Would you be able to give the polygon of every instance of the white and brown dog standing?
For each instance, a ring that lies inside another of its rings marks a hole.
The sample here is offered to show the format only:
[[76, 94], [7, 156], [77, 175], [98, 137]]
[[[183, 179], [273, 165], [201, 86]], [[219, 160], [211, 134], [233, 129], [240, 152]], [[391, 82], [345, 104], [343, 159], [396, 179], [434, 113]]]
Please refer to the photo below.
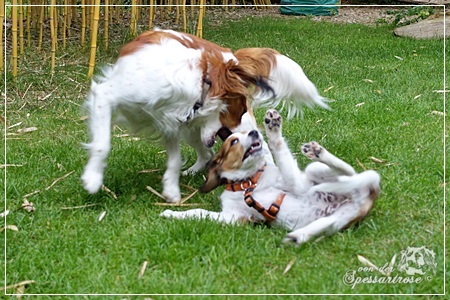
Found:
[[370, 170], [357, 174], [352, 167], [332, 154], [315, 142], [311, 142], [302, 146], [302, 154], [315, 161], [308, 165], [304, 172], [299, 169], [281, 133], [281, 117], [277, 111], [269, 110], [265, 117], [265, 127], [269, 147], [277, 165], [271, 164], [266, 161], [262, 145], [263, 141], [261, 134], [256, 130], [244, 133], [234, 133], [224, 143], [212, 162], [207, 179], [200, 190], [205, 193], [225, 183], [226, 189], [221, 196], [222, 212], [213, 212], [202, 209], [183, 211], [165, 210], [160, 216], [183, 219], [188, 218], [206, 218], [227, 223], [239, 222], [243, 220], [258, 221], [265, 221], [274, 226], [279, 226], [293, 231], [285, 237], [284, 242], [293, 242], [298, 245], [306, 242], [316, 236], [323, 234], [330, 235], [341, 230], [362, 219], [368, 214], [380, 192], [380, 176], [374, 171]]
[[92, 140], [85, 146], [89, 151], [89, 159], [86, 165], [81, 179], [85, 189], [92, 194], [99, 190], [103, 182], [103, 175], [111, 145], [111, 124], [114, 114], [119, 115], [134, 131], [162, 142], [167, 152], [167, 168], [163, 178], [163, 194], [168, 202], [176, 202], [180, 200], [179, 177], [182, 164], [180, 143], [182, 139], [195, 149], [197, 154], [197, 162], [185, 172], [194, 173], [202, 169], [213, 155], [211, 148], [221, 128], [226, 128], [227, 135], [235, 130], [240, 124], [242, 115], [247, 111], [247, 99], [258, 105], [267, 105], [273, 107], [285, 99], [291, 115], [296, 114], [302, 105], [328, 107], [314, 85], [306, 76], [299, 65], [272, 49], [243, 49], [238, 52], [239, 60], [231, 50], [191, 35], [170, 30], [155, 29], [144, 33], [123, 47], [116, 63], [109, 68], [104, 69], [103, 76], [93, 81], [86, 105], [89, 111], [89, 127]]

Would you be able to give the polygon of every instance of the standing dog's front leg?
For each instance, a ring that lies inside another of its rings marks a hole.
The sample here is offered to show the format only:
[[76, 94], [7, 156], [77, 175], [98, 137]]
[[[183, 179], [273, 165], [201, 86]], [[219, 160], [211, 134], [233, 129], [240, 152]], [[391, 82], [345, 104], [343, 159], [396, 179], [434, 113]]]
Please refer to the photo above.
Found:
[[161, 217], [181, 219], [193, 218], [200, 219], [206, 219], [208, 218], [212, 220], [229, 224], [230, 223], [234, 223], [239, 221], [239, 217], [232, 214], [226, 214], [222, 212], [215, 212], [209, 211], [202, 209], [191, 209], [193, 210], [181, 211], [166, 210], [160, 214]]
[[165, 198], [167, 202], [171, 202], [174, 203], [180, 201], [181, 195], [179, 185], [179, 179], [181, 168], [182, 162], [181, 157], [180, 142], [180, 138], [167, 138], [165, 141], [165, 146], [167, 153], [167, 168], [164, 174], [163, 179], [163, 190], [162, 194]]
[[305, 188], [302, 183], [303, 181], [303, 174], [299, 169], [296, 161], [292, 155], [282, 135], [282, 116], [275, 110], [268, 110], [265, 116], [265, 129], [268, 140], [268, 144], [274, 158], [283, 178], [283, 180], [289, 190], [295, 193], [303, 193]]
[[89, 151], [89, 160], [85, 167], [81, 178], [84, 189], [88, 191], [91, 194], [96, 193], [101, 187], [103, 183], [103, 175], [106, 164], [106, 159], [110, 151], [111, 133], [111, 122], [112, 108], [110, 103], [112, 99], [108, 98], [103, 86], [93, 82], [91, 88], [86, 105], [89, 110], [89, 126], [91, 137], [91, 142], [85, 146]]

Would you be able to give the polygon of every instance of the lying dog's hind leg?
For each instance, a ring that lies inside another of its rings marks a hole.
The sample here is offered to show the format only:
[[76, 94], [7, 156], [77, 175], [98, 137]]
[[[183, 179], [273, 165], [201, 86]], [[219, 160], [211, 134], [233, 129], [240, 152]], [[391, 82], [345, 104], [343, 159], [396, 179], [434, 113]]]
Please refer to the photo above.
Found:
[[220, 222], [227, 223], [234, 223], [241, 220], [237, 217], [232, 214], [225, 214], [221, 212], [215, 212], [209, 211], [202, 209], [191, 209], [193, 210], [181, 211], [166, 210], [159, 215], [162, 217], [168, 218], [185, 219], [209, 219]]
[[302, 153], [307, 157], [315, 161], [315, 163], [310, 164], [305, 170], [306, 175], [313, 181], [318, 183], [331, 181], [335, 181], [336, 177], [343, 175], [351, 176], [357, 173], [353, 169], [349, 164], [338, 158], [329, 152], [321, 146], [316, 142], [310, 142], [302, 146]]

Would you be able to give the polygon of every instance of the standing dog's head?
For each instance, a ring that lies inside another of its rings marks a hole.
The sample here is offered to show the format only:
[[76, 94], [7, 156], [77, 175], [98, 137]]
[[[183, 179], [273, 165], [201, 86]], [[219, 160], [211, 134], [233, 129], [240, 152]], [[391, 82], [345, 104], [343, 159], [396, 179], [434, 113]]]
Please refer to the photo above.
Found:
[[269, 85], [264, 77], [260, 75], [249, 73], [247, 69], [239, 65], [239, 63], [232, 59], [224, 63], [222, 58], [218, 58], [211, 55], [208, 59], [208, 81], [210, 86], [208, 96], [204, 104], [205, 109], [219, 100], [221, 109], [218, 110], [219, 114], [209, 114], [208, 121], [204, 123], [201, 130], [202, 140], [207, 147], [211, 147], [214, 143], [215, 137], [217, 135], [224, 140], [229, 136], [234, 129], [240, 125], [242, 116], [247, 112], [248, 108], [247, 99], [251, 98], [249, 87], [254, 87], [266, 93], [275, 95], [273, 90]]
[[208, 176], [206, 180], [200, 188], [200, 192], [206, 193], [223, 184], [225, 179], [233, 181], [246, 179], [252, 176], [261, 168], [264, 163], [264, 153], [262, 145], [263, 141], [261, 133], [255, 129], [249, 132], [237, 133], [232, 134], [226, 139], [221, 148], [210, 163], [208, 172]]

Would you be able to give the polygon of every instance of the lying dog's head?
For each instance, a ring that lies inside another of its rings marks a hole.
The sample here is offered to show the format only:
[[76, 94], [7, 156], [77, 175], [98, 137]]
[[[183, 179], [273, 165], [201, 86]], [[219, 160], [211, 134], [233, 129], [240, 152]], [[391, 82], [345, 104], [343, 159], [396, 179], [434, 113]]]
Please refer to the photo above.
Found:
[[227, 138], [219, 151], [210, 163], [209, 167], [208, 176], [205, 182], [200, 188], [200, 192], [206, 193], [214, 189], [225, 182], [223, 181], [226, 179], [233, 181], [246, 179], [252, 176], [261, 168], [264, 163], [264, 153], [262, 145], [263, 141], [261, 133], [256, 130], [249, 131], [251, 132], [235, 133]]

